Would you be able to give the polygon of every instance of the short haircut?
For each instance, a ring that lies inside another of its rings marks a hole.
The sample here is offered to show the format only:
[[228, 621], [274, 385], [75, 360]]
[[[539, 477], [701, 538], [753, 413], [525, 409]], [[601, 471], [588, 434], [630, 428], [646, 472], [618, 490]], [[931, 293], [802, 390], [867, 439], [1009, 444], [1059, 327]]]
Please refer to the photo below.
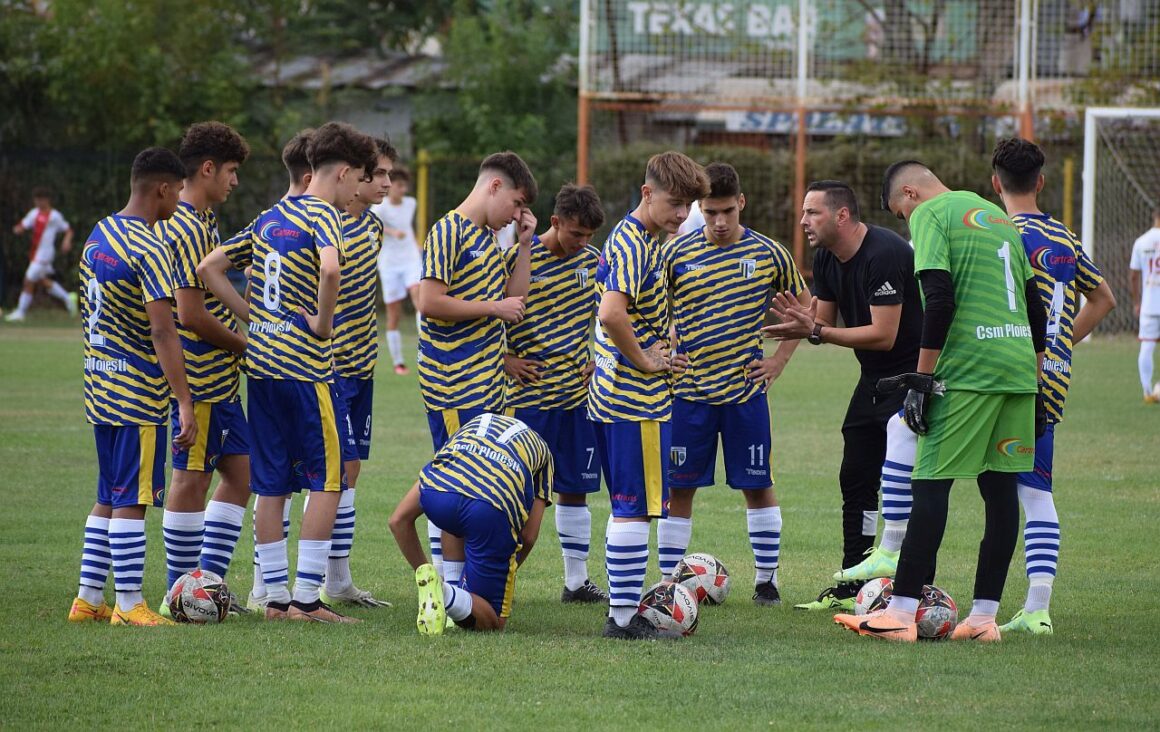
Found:
[[179, 181], [185, 179], [185, 168], [180, 159], [173, 151], [162, 147], [150, 147], [138, 153], [133, 162], [131, 172], [131, 183], [135, 185], [139, 183], [170, 180]]
[[483, 175], [488, 172], [497, 173], [505, 177], [512, 184], [514, 188], [523, 192], [526, 205], [534, 202], [538, 195], [538, 186], [532, 173], [527, 165], [518, 154], [511, 151], [505, 151], [489, 155], [481, 164], [478, 174]]
[[710, 187], [708, 178], [703, 168], [689, 157], [679, 152], [669, 151], [652, 156], [646, 166], [645, 182], [660, 190], [681, 199], [692, 201], [704, 198], [709, 192]]
[[328, 122], [317, 129], [307, 145], [306, 153], [314, 172], [329, 164], [342, 163], [361, 170], [373, 169], [377, 161], [378, 149], [373, 139], [347, 123], [337, 122]]
[[304, 178], [312, 169], [307, 153], [307, 148], [315, 132], [314, 128], [305, 128], [299, 132], [287, 142], [282, 151], [282, 160], [294, 184], [300, 184]]
[[704, 171], [709, 183], [709, 191], [706, 197], [711, 198], [732, 198], [737, 197], [742, 193], [738, 174], [734, 167], [726, 163], [714, 162], [705, 167]]
[[178, 155], [186, 170], [186, 177], [191, 178], [205, 161], [210, 160], [219, 168], [227, 162], [243, 163], [248, 157], [250, 150], [246, 141], [238, 132], [228, 125], [215, 121], [194, 123], [186, 131], [179, 146]]
[[401, 181], [406, 182], [410, 182], [411, 176], [408, 169], [400, 165], [396, 165], [392, 170], [390, 174], [390, 180], [393, 182]]
[[604, 222], [605, 216], [601, 202], [594, 188], [589, 185], [579, 186], [569, 183], [562, 186], [555, 197], [554, 214], [561, 219], [574, 221], [584, 228], [594, 230], [599, 228]]
[[915, 160], [904, 160], [893, 163], [889, 166], [884, 173], [881, 192], [881, 205], [883, 210], [890, 211], [890, 203], [896, 178], [906, 170], [914, 167], [918, 167], [924, 170], [929, 170], [926, 165], [919, 161]]
[[853, 221], [860, 221], [860, 208], [854, 191], [848, 184], [835, 180], [818, 180], [810, 183], [806, 189], [806, 193], [818, 191], [823, 192], [825, 205], [834, 213], [843, 208], [847, 208]]
[[1045, 162], [1044, 152], [1033, 142], [1017, 137], [999, 140], [994, 150], [991, 163], [993, 171], [998, 175], [1004, 191], [1015, 194], [1034, 193], [1039, 177]]
[[31, 195], [33, 199], [48, 199], [50, 202], [54, 199], [54, 195], [51, 189], [41, 186], [33, 188]]
[[378, 167], [378, 157], [385, 157], [392, 162], [392, 166], [398, 155], [397, 151], [393, 146], [389, 140], [384, 138], [372, 138], [376, 149], [376, 154], [371, 164], [367, 166], [365, 173], [368, 180], [373, 179], [374, 172]]

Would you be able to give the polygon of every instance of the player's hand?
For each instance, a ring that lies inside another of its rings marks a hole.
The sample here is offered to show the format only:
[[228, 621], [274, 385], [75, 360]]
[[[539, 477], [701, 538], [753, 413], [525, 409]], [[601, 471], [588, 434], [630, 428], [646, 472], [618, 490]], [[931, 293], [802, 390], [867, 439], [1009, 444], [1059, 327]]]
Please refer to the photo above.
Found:
[[1047, 414], [1043, 392], [1042, 385], [1036, 395], [1035, 406], [1035, 435], [1037, 439], [1044, 436], [1047, 426]]
[[[645, 365], [641, 370], [647, 373], [656, 373], [669, 371], [672, 365], [672, 357], [670, 353], [670, 349], [662, 342], [658, 342], [643, 351]], [[684, 363], [687, 365], [687, 356]]]
[[391, 228], [385, 228], [384, 233], [388, 236], [394, 239], [404, 239], [406, 235], [405, 232], [399, 229]]
[[595, 370], [595, 361], [589, 361], [583, 368], [581, 371], [582, 381], [586, 385], [591, 381], [591, 377]]
[[332, 322], [324, 322], [317, 314], [311, 315], [304, 309], [300, 309], [299, 311], [313, 335], [320, 340], [329, 340], [332, 336]]
[[537, 222], [536, 218], [529, 208], [524, 207], [521, 211], [521, 213], [517, 221], [517, 237], [520, 244], [526, 246], [530, 244], [536, 228]]
[[493, 303], [493, 315], [506, 323], [518, 323], [523, 319], [525, 310], [525, 297], [508, 297]]
[[812, 298], [809, 308], [804, 308], [792, 293], [776, 293], [771, 303], [770, 312], [780, 319], [781, 323], [761, 328], [761, 333], [766, 337], [781, 341], [807, 338], [814, 331], [817, 308], [817, 297]]
[[677, 352], [670, 356], [670, 368], [671, 372], [677, 375], [683, 374], [687, 369], [689, 365], [689, 359], [687, 353]]
[[504, 367], [505, 373], [521, 385], [536, 383], [540, 378], [539, 369], [543, 368], [544, 363], [532, 360], [520, 358], [510, 354], [504, 354]]
[[925, 435], [928, 430], [926, 415], [929, 399], [932, 394], [941, 394], [945, 392], [945, 386], [935, 380], [933, 374], [915, 373], [906, 373], [896, 376], [879, 379], [876, 385], [876, 391], [881, 394], [890, 393], [900, 388], [908, 388], [903, 404], [903, 418], [910, 430], [919, 435]]
[[787, 363], [783, 360], [771, 357], [764, 359], [754, 359], [746, 365], [748, 380], [762, 383], [762, 392], [766, 392], [771, 384], [780, 376]]
[[192, 400], [178, 403], [180, 431], [173, 438], [173, 444], [181, 450], [188, 450], [193, 446], [196, 440], [198, 430]]

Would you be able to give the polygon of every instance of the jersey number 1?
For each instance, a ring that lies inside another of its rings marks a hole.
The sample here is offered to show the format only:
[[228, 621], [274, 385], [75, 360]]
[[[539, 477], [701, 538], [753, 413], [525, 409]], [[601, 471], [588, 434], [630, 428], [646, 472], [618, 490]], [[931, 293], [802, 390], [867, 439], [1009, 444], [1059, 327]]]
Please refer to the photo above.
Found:
[[997, 249], [997, 256], [1003, 261], [1005, 272], [1005, 278], [1008, 300], [1009, 310], [1013, 312], [1017, 311], [1015, 282], [1012, 270], [1011, 255], [1011, 246], [1009, 242], [1005, 242], [1002, 246]]

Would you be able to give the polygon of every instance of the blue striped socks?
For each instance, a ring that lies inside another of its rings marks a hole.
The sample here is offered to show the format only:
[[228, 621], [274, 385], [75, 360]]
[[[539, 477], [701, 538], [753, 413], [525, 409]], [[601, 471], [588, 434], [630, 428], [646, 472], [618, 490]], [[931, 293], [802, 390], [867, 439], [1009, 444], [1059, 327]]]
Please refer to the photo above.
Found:
[[781, 511], [779, 506], [758, 509], [747, 509], [746, 514], [748, 533], [755, 560], [756, 579], [754, 584], [759, 585], [769, 582], [777, 585], [776, 572], [779, 564], [780, 536], [782, 525]]
[[430, 551], [433, 565], [439, 575], [443, 577], [443, 559], [442, 544], [441, 540], [443, 531], [428, 519], [427, 523], [428, 527], [428, 535]]
[[241, 533], [245, 514], [245, 507], [225, 502], [212, 500], [208, 503], [204, 516], [204, 538], [200, 558], [200, 568], [213, 572], [224, 578], [226, 576], [233, 553]]
[[325, 583], [328, 590], [340, 591], [350, 587], [353, 583], [350, 571], [349, 558], [352, 548], [355, 529], [355, 489], [349, 489], [341, 492], [331, 539], [331, 545], [327, 565]]
[[260, 563], [264, 591], [262, 595], [275, 602], [285, 603], [291, 600], [289, 589], [287, 543], [284, 539], [278, 542], [256, 545], [256, 551]]
[[298, 556], [293, 598], [295, 602], [303, 604], [311, 604], [319, 600], [321, 587], [326, 569], [328, 556], [331, 548], [331, 540], [310, 540], [300, 539], [298, 545]]
[[[253, 560], [254, 578], [251, 595], [255, 598], [262, 598], [267, 594], [258, 551], [258, 543], [255, 523], [253, 537], [254, 551]], [[283, 543], [288, 538], [290, 525], [291, 497], [287, 497], [283, 502]], [[257, 502], [264, 499], [260, 496], [255, 496], [255, 510], [254, 515], [256, 515]]]
[[99, 606], [104, 600], [104, 591], [111, 565], [111, 557], [109, 539], [109, 519], [97, 516], [89, 515], [86, 521], [80, 573], [78, 597], [93, 605]]
[[557, 504], [555, 510], [555, 520], [562, 551], [564, 567], [564, 584], [566, 589], [575, 590], [582, 586], [589, 578], [587, 563], [591, 537], [591, 513], [587, 505], [565, 505]]
[[881, 479], [882, 501], [882, 515], [884, 523], [883, 535], [880, 545], [883, 550], [894, 552], [899, 550], [906, 532], [912, 506], [911, 480], [912, 466], [887, 459], [883, 465]]
[[1026, 572], [1030, 585], [1024, 609], [1029, 613], [1049, 609], [1054, 580], [1057, 570], [1060, 547], [1060, 528], [1052, 493], [1020, 484], [1018, 488], [1018, 494], [1025, 514], [1024, 541]]
[[205, 521], [205, 512], [176, 512], [166, 509], [163, 514], [162, 527], [166, 559], [167, 572], [166, 593], [171, 588], [178, 578], [187, 573], [197, 569], [202, 550]]
[[108, 537], [113, 570], [117, 606], [126, 611], [142, 603], [143, 599], [141, 592], [146, 550], [145, 523], [143, 519], [114, 518], [109, 520]]
[[444, 581], [443, 588], [444, 605], [447, 615], [453, 620], [462, 621], [471, 615], [473, 603], [471, 595], [466, 589], [456, 587]]
[[692, 518], [687, 518], [671, 516], [658, 521], [657, 535], [658, 553], [658, 564], [662, 577], [669, 578], [684, 555], [691, 539], [692, 527]]
[[624, 628], [636, 613], [642, 596], [649, 555], [649, 522], [615, 522], [610, 517], [606, 532], [606, 564], [609, 581], [610, 606], [609, 614], [617, 625]]

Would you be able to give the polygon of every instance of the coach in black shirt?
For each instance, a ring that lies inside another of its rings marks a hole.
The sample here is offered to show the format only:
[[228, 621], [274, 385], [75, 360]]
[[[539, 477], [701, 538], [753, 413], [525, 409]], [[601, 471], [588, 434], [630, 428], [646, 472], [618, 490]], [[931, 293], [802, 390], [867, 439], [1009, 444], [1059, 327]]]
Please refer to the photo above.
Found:
[[[815, 301], [808, 310], [779, 294], [773, 306], [783, 323], [762, 329], [768, 335], [779, 339], [803, 338], [814, 344], [829, 343], [853, 349], [862, 369], [842, 427], [844, 447], [839, 479], [843, 498], [843, 571], [835, 574], [839, 585], [824, 590], [815, 601], [796, 606], [802, 609], [853, 609], [853, 599], [862, 580], [894, 570], [875, 553], [869, 557], [877, 526], [878, 490], [887, 452], [887, 427], [891, 417], [901, 409], [905, 389], [884, 396], [875, 393], [877, 379], [916, 370], [922, 323], [922, 306], [914, 274], [914, 254], [908, 243], [893, 231], [861, 222], [856, 196], [850, 187], [838, 181], [818, 181], [808, 185], [801, 223], [815, 255], [813, 269]], [[909, 516], [909, 469], [913, 464], [913, 435], [903, 427], [898, 432], [900, 454], [907, 455], [906, 469], [897, 475], [897, 485], [905, 487], [904, 515]], [[890, 544], [900, 545], [904, 529], [894, 531]], [[837, 327], [839, 313], [844, 327]]]

